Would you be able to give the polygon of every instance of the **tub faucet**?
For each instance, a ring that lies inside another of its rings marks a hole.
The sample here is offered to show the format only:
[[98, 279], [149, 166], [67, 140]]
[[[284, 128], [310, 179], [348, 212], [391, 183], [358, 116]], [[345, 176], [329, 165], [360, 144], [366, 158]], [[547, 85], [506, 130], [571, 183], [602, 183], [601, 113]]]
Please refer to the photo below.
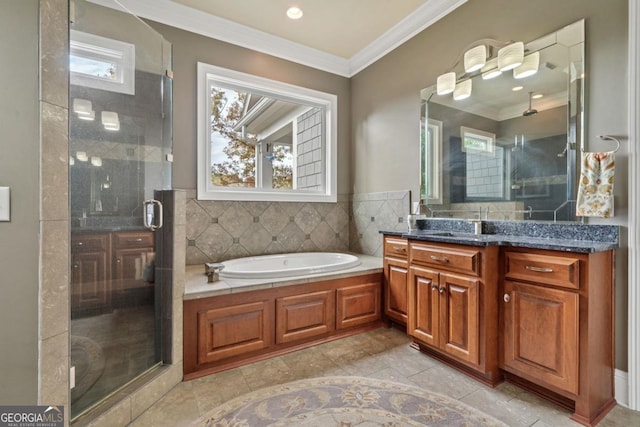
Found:
[[207, 283], [211, 283], [215, 282], [219, 280], [219, 272], [224, 268], [224, 264], [220, 263], [206, 263], [204, 264], [205, 268], [205, 273], [207, 276]]

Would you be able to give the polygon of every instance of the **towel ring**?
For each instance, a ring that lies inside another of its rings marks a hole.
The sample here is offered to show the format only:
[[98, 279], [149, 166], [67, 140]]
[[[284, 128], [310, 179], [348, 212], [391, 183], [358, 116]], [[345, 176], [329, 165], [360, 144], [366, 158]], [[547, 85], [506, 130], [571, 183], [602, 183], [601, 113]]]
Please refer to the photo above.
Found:
[[620, 141], [614, 137], [609, 135], [599, 135], [598, 137], [603, 140], [610, 140], [615, 141], [617, 145], [613, 152], [617, 152], [620, 148]]

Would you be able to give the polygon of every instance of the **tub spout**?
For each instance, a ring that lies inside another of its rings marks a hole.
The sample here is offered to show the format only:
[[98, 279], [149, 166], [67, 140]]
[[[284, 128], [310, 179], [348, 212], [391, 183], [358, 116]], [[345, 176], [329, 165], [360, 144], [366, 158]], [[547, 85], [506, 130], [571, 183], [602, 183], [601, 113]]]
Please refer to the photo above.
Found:
[[207, 276], [207, 283], [211, 283], [215, 282], [219, 280], [219, 273], [224, 267], [225, 266], [221, 263], [206, 263], [204, 264], [205, 268], [205, 273]]

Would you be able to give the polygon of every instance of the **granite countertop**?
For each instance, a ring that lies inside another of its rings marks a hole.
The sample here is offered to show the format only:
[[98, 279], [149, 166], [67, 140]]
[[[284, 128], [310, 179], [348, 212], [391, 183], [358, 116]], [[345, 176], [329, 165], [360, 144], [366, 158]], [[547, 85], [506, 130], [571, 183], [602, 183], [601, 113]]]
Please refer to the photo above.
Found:
[[507, 246], [555, 250], [568, 252], [589, 253], [600, 252], [618, 248], [619, 226], [593, 225], [574, 223], [553, 223], [529, 221], [482, 221], [483, 234], [473, 234], [473, 222], [462, 220], [436, 219], [425, 219], [422, 230], [414, 230], [410, 232], [392, 231], [380, 231], [380, 233], [418, 240], [478, 246]]
[[190, 300], [235, 293], [280, 287], [311, 282], [321, 279], [337, 279], [370, 273], [382, 273], [383, 258], [359, 254], [352, 254], [357, 256], [362, 263], [358, 266], [343, 270], [331, 272], [288, 277], [280, 279], [269, 278], [265, 279], [233, 279], [223, 278], [213, 283], [208, 283], [203, 264], [186, 266], [185, 289], [183, 299]]

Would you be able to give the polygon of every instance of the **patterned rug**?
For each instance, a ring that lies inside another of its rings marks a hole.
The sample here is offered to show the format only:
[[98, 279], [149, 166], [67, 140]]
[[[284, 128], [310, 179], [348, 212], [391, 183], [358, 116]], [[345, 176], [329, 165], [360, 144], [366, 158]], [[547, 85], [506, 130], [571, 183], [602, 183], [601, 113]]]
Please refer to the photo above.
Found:
[[326, 427], [377, 426], [391, 427], [410, 426], [465, 426], [507, 426], [501, 422], [454, 399], [403, 384], [358, 377], [323, 377], [302, 380], [258, 390], [232, 400], [213, 410], [192, 425], [202, 427], [227, 427], [302, 426]]

